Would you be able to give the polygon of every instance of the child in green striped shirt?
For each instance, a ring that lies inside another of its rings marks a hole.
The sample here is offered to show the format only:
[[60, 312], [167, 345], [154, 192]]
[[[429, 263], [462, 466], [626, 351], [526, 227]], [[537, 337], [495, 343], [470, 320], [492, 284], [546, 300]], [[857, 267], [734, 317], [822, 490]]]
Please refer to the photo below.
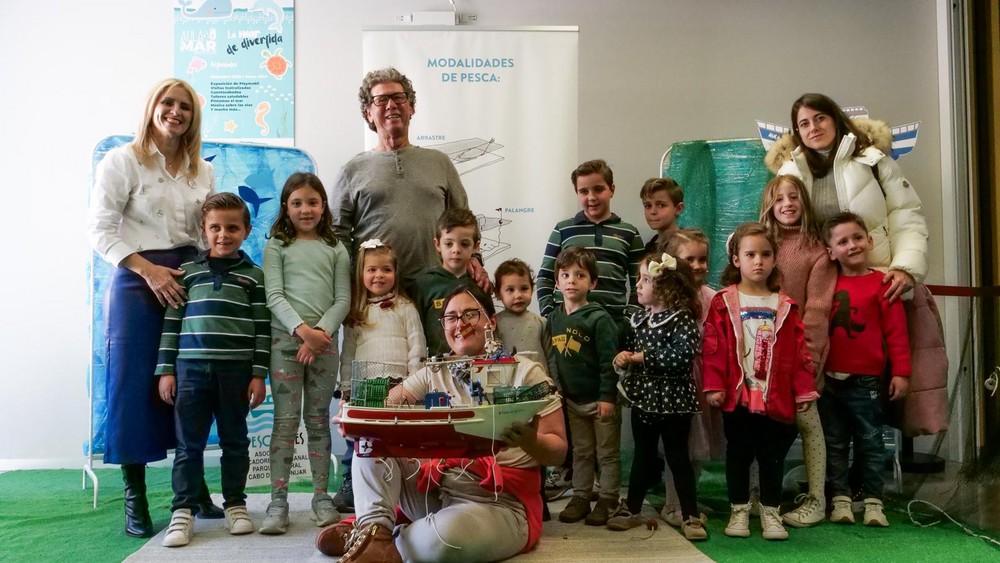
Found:
[[233, 193], [217, 193], [207, 198], [202, 209], [202, 224], [209, 250], [200, 254], [195, 260], [181, 265], [183, 286], [187, 295], [187, 304], [166, 309], [156, 371], [160, 398], [173, 406], [177, 439], [172, 477], [174, 496], [171, 508], [173, 512], [163, 543], [167, 548], [188, 545], [193, 531], [192, 508], [197, 507], [204, 466], [203, 457], [213, 417], [216, 421], [222, 455], [221, 476], [227, 530], [234, 535], [252, 533], [254, 528], [247, 512], [244, 490], [249, 469], [247, 413], [263, 401], [270, 348], [270, 314], [267, 310], [263, 271], [239, 248], [250, 232], [250, 214], [244, 201]]

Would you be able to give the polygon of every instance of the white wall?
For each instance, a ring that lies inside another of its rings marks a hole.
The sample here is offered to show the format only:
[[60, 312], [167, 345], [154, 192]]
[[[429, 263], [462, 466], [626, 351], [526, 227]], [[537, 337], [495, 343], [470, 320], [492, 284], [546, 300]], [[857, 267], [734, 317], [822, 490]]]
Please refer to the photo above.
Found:
[[[644, 179], [657, 174], [661, 154], [673, 141], [754, 136], [754, 118], [786, 124], [790, 103], [804, 91], [823, 91], [843, 105], [866, 104], [874, 116], [894, 124], [922, 120], [919, 144], [902, 164], [924, 201], [931, 229], [932, 281], [942, 281], [940, 154], [935, 0], [842, 0], [837, 2], [688, 0], [577, 1], [573, 0], [458, 0], [459, 10], [477, 13], [480, 26], [577, 25], [580, 29], [580, 133], [579, 158], [606, 157], [616, 172], [615, 210], [636, 225], [644, 225], [636, 192]], [[89, 358], [87, 264], [90, 254], [83, 232], [92, 147], [104, 135], [133, 132], [149, 87], [172, 72], [172, 17], [169, 0], [55, 0], [45, 3], [17, 0], [5, 3], [0, 32], [9, 51], [0, 98], [0, 168], [7, 173], [0, 219], [8, 234], [7, 269], [0, 287], [5, 302], [0, 342], [0, 468], [32, 466], [78, 466], [87, 430], [86, 368]], [[296, 5], [296, 144], [317, 159], [321, 177], [329, 183], [342, 163], [365, 147], [355, 95], [361, 78], [361, 27], [392, 24], [394, 14], [450, 7], [446, 0], [297, 0]], [[571, 193], [568, 182], [543, 188]]]

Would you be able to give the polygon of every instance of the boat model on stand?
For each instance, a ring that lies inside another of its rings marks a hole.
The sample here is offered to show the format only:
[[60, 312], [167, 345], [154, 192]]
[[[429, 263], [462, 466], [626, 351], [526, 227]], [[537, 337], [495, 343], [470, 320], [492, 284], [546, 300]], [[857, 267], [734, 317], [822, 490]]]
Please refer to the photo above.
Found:
[[442, 391], [433, 391], [426, 394], [422, 404], [386, 404], [389, 390], [406, 376], [404, 366], [392, 366], [396, 374], [385, 374], [387, 364], [355, 361], [352, 367], [352, 393], [349, 403], [342, 408], [341, 423], [347, 436], [355, 440], [355, 453], [360, 457], [412, 457], [416, 458], [477, 457], [493, 455], [506, 446], [498, 435], [514, 422], [529, 422], [539, 410], [548, 404], [552, 389], [548, 381], [532, 386], [514, 386], [513, 381], [519, 362], [516, 357], [504, 353], [499, 346], [487, 346], [490, 354], [482, 356], [454, 356], [429, 358], [425, 363], [427, 370], [468, 369], [468, 382], [472, 403], [466, 404]]

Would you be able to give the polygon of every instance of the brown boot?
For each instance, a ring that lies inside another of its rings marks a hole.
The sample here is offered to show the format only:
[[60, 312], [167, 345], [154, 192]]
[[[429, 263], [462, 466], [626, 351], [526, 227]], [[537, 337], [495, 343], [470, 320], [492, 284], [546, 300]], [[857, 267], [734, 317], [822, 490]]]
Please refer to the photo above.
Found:
[[343, 556], [346, 551], [350, 536], [354, 529], [353, 524], [341, 522], [332, 525], [326, 526], [320, 530], [316, 538], [316, 548], [326, 556], [337, 557]]
[[340, 563], [403, 563], [402, 558], [395, 545], [391, 530], [377, 524], [372, 524], [361, 531], [361, 535], [353, 544], [340, 560]]

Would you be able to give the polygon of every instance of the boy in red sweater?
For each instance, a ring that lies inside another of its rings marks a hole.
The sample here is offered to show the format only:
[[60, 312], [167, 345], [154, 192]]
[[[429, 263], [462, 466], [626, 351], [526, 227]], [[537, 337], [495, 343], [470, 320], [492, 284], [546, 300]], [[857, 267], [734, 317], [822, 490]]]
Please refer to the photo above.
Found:
[[899, 299], [891, 303], [884, 297], [883, 274], [867, 267], [867, 257], [873, 243], [863, 220], [853, 213], [843, 212], [829, 218], [823, 230], [829, 256], [839, 264], [839, 273], [835, 289], [830, 320], [830, 342], [824, 389], [818, 403], [827, 446], [827, 479], [833, 506], [830, 521], [852, 525], [855, 521], [851, 506], [851, 492], [848, 480], [848, 457], [850, 444], [853, 438], [855, 462], [861, 468], [862, 486], [865, 496], [864, 525], [888, 527], [882, 504], [884, 451], [882, 432], [884, 418], [882, 404], [883, 374], [891, 374], [888, 392], [890, 401], [900, 400], [906, 394], [911, 368], [908, 338], [904, 309]]

